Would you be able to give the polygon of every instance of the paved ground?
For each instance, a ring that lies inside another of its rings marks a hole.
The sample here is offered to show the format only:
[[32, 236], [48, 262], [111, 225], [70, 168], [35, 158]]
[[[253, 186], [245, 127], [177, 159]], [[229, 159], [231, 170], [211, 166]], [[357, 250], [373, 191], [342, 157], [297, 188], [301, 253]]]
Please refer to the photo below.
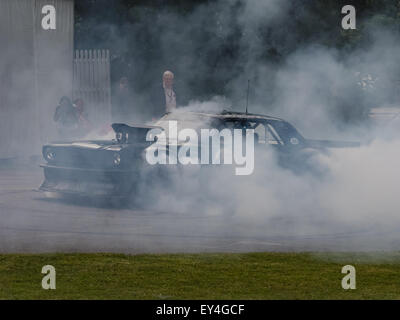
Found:
[[[82, 201], [48, 198], [37, 189], [42, 181], [42, 171], [36, 166], [32, 165], [24, 169], [13, 167], [0, 168], [0, 252], [121, 252], [125, 253], [164, 252], [231, 252], [254, 251], [296, 251], [319, 250], [392, 250], [400, 247], [400, 227], [393, 225], [390, 229], [379, 230], [373, 226], [359, 230], [347, 230], [339, 227], [334, 231], [325, 232], [323, 227], [319, 233], [314, 227], [312, 232], [296, 232], [296, 228], [288, 228], [289, 221], [273, 221], [266, 226], [252, 227], [242, 225], [236, 220], [224, 215], [190, 214], [165, 211], [153, 211], [142, 208], [127, 208], [99, 207]], [[292, 231], [282, 233], [283, 229]]]

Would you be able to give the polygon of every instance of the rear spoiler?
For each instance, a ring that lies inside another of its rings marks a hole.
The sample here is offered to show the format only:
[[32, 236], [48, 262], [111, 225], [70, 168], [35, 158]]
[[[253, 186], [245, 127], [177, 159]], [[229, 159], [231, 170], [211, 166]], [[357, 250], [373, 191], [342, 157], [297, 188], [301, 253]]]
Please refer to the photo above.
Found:
[[349, 148], [360, 147], [360, 142], [344, 141], [321, 140], [318, 140], [306, 139], [306, 144], [308, 147], [315, 148]]
[[146, 137], [149, 130], [155, 129], [164, 130], [160, 127], [154, 126], [140, 125], [136, 125], [130, 126], [125, 124], [119, 123], [115, 123], [111, 125], [113, 129], [116, 134], [116, 138], [119, 143], [127, 143], [146, 142]]

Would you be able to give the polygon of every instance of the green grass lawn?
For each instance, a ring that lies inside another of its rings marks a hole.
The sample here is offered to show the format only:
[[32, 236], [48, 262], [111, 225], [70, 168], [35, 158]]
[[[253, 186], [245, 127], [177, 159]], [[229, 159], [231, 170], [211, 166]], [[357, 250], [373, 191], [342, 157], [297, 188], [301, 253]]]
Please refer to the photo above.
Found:
[[[94, 254], [74, 254], [0, 255], [0, 299], [400, 299], [400, 253], [340, 253], [249, 253], [245, 254], [172, 254], [150, 255]], [[341, 280], [345, 275], [340, 272], [345, 264], [355, 265], [357, 285], [356, 290], [344, 290], [341, 286]], [[56, 268], [56, 290], [44, 290], [41, 286], [42, 277], [41, 268], [48, 263]]]

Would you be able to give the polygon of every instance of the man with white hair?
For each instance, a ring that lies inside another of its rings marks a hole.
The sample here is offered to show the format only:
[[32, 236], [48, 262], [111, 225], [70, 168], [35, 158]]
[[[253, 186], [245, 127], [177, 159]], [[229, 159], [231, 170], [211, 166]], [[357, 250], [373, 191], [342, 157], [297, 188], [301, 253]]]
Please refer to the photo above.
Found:
[[158, 85], [152, 90], [152, 94], [150, 98], [153, 106], [153, 117], [160, 117], [166, 113], [173, 112], [178, 106], [178, 100], [176, 92], [174, 88], [174, 74], [168, 70], [163, 73], [162, 78], [162, 86]]
[[165, 97], [165, 109], [167, 113], [172, 111], [176, 109], [177, 105], [176, 104], [176, 95], [173, 89], [173, 85], [174, 75], [171, 71], [168, 70], [164, 72], [163, 77], [163, 85]]

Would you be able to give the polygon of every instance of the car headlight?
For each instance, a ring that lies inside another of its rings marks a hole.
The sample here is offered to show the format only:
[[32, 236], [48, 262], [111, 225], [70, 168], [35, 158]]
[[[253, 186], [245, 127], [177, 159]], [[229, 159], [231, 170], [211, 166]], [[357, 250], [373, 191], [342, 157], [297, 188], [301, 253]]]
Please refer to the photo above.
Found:
[[48, 162], [53, 161], [54, 161], [56, 157], [55, 151], [50, 148], [47, 148], [44, 153], [44, 156], [45, 160], [50, 161]]
[[114, 153], [113, 160], [114, 165], [118, 166], [119, 164], [120, 166], [121, 158], [121, 157], [119, 153]]

